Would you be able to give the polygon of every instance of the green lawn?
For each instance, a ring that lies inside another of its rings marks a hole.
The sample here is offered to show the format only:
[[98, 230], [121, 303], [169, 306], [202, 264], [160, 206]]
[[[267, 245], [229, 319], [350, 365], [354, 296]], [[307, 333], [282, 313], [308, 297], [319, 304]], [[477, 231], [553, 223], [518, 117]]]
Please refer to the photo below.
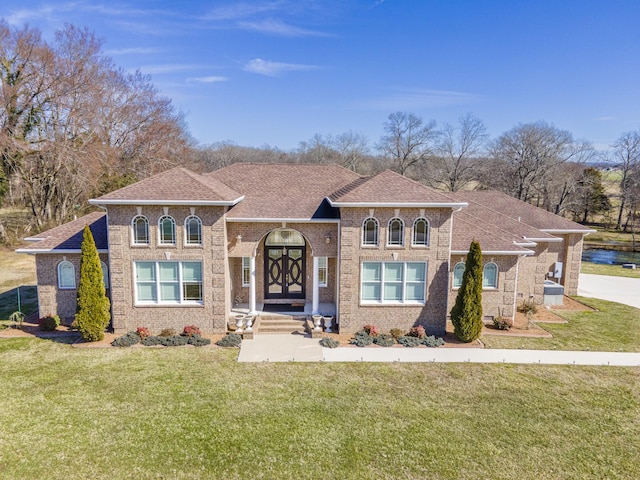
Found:
[[640, 352], [640, 309], [612, 302], [591, 298], [575, 297], [580, 301], [598, 310], [596, 311], [569, 311], [557, 310], [553, 312], [566, 319], [568, 323], [560, 324], [540, 323], [539, 326], [550, 332], [554, 338], [539, 338], [488, 336], [483, 336], [481, 340], [489, 348], [508, 348], [543, 349]]
[[619, 265], [613, 265], [599, 264], [583, 261], [581, 264], [581, 273], [624, 277], [631, 278], [640, 278], [640, 269], [626, 269]]
[[0, 425], [0, 479], [224, 478], [306, 478], [501, 479], [640, 478], [640, 368], [450, 364], [236, 364], [237, 351], [214, 348], [79, 349], [39, 339], [1, 339], [0, 344]]

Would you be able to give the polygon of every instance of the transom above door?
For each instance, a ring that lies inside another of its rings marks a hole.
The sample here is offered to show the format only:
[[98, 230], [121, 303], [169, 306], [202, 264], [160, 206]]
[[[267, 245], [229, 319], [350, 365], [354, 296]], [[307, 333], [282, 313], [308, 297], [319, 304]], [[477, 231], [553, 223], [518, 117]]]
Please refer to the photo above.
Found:
[[289, 229], [278, 229], [270, 233], [265, 240], [265, 267], [264, 271], [265, 279], [265, 299], [300, 299], [305, 298], [305, 239], [299, 232]]

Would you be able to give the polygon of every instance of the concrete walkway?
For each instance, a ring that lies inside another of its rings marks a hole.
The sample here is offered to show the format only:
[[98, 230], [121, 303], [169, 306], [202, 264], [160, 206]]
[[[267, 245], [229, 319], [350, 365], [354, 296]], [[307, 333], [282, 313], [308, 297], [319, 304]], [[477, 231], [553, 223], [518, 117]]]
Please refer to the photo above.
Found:
[[619, 366], [640, 366], [640, 353], [568, 351], [498, 349], [464, 348], [442, 348], [368, 347], [362, 348], [345, 346], [332, 349], [320, 347], [319, 340], [301, 335], [263, 335], [242, 342], [238, 362], [404, 362], [427, 363], [499, 363], [522, 364]]
[[607, 300], [635, 307], [640, 309], [640, 279], [636, 278], [630, 278], [589, 274], [581, 274], [579, 275], [578, 295]]

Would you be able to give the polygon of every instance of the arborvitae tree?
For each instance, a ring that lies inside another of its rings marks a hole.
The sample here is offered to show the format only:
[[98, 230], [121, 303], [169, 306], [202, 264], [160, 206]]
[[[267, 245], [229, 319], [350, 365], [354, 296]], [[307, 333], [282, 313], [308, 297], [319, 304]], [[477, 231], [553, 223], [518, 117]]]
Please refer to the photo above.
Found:
[[110, 320], [110, 302], [106, 295], [101, 265], [98, 252], [91, 232], [88, 226], [84, 226], [83, 239], [81, 250], [80, 277], [77, 295], [77, 305], [75, 321], [77, 327], [83, 338], [88, 341], [101, 341], [104, 337], [104, 331]]
[[451, 311], [451, 317], [454, 328], [454, 332], [457, 338], [464, 342], [471, 342], [479, 338], [483, 326], [482, 317], [482, 284], [483, 278], [482, 255], [480, 246], [478, 242], [474, 240], [471, 244], [465, 264], [465, 270], [463, 276], [462, 283], [458, 291], [455, 304]]

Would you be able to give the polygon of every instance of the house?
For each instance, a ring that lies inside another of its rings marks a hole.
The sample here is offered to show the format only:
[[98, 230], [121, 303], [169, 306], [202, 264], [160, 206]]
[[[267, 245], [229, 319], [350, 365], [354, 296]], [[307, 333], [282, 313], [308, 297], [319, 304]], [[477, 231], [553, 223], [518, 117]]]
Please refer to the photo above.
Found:
[[590, 229], [495, 191], [441, 193], [390, 171], [366, 178], [336, 165], [237, 163], [210, 173], [200, 174], [178, 167], [89, 201], [101, 210], [30, 238], [32, 246], [17, 251], [36, 255], [40, 315], [56, 313], [68, 321], [73, 320], [83, 226], [90, 225], [102, 260], [106, 288], [112, 304], [112, 329], [119, 334], [143, 325], [155, 331], [195, 324], [205, 332], [224, 333], [234, 310], [242, 308], [256, 314], [300, 305], [306, 314], [334, 314], [341, 333], [353, 333], [369, 322], [384, 330], [423, 325], [429, 333], [442, 335], [464, 271], [465, 257], [472, 239], [480, 242], [484, 264], [483, 313], [488, 317], [513, 316], [518, 304], [529, 299], [542, 304], [546, 279], [562, 285], [566, 294], [576, 294], [583, 239]]

